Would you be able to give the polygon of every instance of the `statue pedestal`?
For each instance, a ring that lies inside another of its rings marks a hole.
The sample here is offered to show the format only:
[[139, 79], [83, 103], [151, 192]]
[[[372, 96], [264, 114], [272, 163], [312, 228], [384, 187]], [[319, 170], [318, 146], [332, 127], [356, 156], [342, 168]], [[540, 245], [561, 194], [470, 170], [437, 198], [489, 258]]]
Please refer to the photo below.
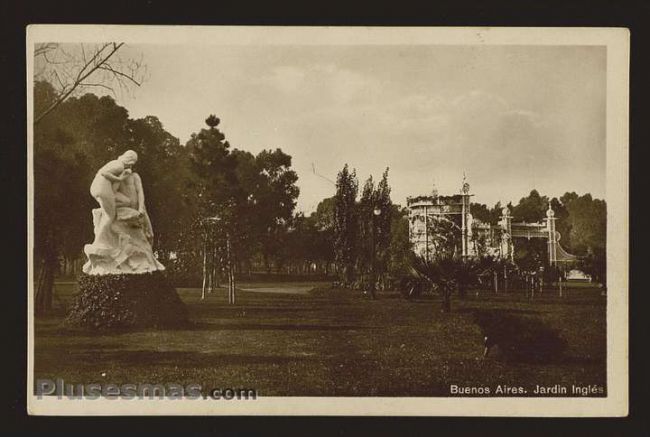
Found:
[[174, 328], [188, 325], [188, 313], [186, 307], [162, 272], [156, 271], [149, 273], [93, 275], [82, 274], [79, 278], [79, 292], [64, 323], [67, 328], [85, 328], [95, 330], [117, 330], [145, 328]]

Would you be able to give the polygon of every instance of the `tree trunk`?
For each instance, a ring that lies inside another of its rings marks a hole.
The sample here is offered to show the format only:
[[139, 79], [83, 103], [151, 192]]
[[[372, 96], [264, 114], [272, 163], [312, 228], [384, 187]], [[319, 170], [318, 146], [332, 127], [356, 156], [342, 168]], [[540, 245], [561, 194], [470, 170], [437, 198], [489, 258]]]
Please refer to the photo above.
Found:
[[235, 277], [235, 273], [232, 246], [230, 237], [228, 234], [227, 239], [227, 257], [229, 285], [229, 304], [235, 304], [236, 300], [235, 292], [236, 286]]
[[458, 292], [459, 296], [461, 299], [465, 299], [466, 297], [466, 287], [463, 285], [462, 285], [458, 287]]
[[58, 262], [58, 258], [51, 244], [47, 244], [45, 248], [41, 276], [36, 292], [35, 305], [35, 313], [42, 314], [49, 312], [52, 308], [54, 284], [54, 280], [56, 271], [59, 267]]
[[442, 294], [442, 299], [443, 297], [442, 304], [442, 311], [446, 313], [452, 312], [451, 311], [451, 291], [449, 290], [444, 290]]
[[442, 293], [442, 311], [446, 313], [450, 313], [451, 311], [451, 293], [450, 293], [446, 291]]
[[205, 299], [206, 290], [207, 282], [207, 237], [204, 237], [203, 248], [203, 262], [202, 274], [203, 278], [202, 281], [202, 285], [201, 300]]
[[220, 284], [219, 283], [219, 270], [220, 272], [219, 265], [217, 248], [216, 244], [213, 243], [212, 252], [212, 280], [214, 288], [219, 288]]
[[215, 259], [213, 255], [213, 251], [211, 246], [209, 243], [207, 247], [208, 255], [208, 285], [207, 290], [210, 295], [213, 291], [214, 281]]
[[344, 274], [345, 276], [346, 286], [349, 286], [353, 281], [354, 266], [348, 265], [344, 267]]
[[50, 262], [45, 262], [43, 266], [43, 274], [41, 283], [39, 289], [37, 290], [35, 310], [37, 314], [43, 314], [48, 313], [52, 308], [53, 296], [54, 280], [56, 267], [57, 266]]

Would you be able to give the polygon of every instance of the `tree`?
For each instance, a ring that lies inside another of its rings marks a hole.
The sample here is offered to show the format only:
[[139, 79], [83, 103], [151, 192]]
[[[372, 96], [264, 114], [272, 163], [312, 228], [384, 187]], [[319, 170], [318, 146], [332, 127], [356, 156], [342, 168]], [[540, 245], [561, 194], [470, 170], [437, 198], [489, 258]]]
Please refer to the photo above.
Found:
[[254, 222], [253, 229], [268, 270], [272, 257], [280, 250], [295, 208], [299, 190], [296, 184], [298, 177], [296, 173], [291, 167], [292, 157], [278, 148], [274, 150], [262, 150], [252, 161], [249, 167], [252, 173], [241, 180], [248, 192], [252, 193], [256, 204], [255, 213], [252, 217]]
[[474, 219], [479, 221], [483, 223], [491, 223], [492, 218], [490, 214], [490, 210], [485, 204], [475, 203], [471, 203], [470, 206], [471, 213]]
[[370, 277], [369, 281], [370, 293], [375, 298], [375, 289], [378, 282], [384, 283], [390, 255], [389, 250], [391, 242], [391, 230], [393, 207], [390, 195], [391, 188], [388, 183], [388, 167], [383, 174], [379, 183], [375, 186], [371, 175], [364, 185], [361, 197], [357, 206], [359, 227], [358, 244], [359, 249], [357, 266], [360, 274], [369, 273]]
[[433, 250], [428, 256], [412, 256], [409, 271], [402, 283], [402, 287], [407, 289], [407, 297], [426, 291], [438, 291], [442, 301], [442, 310], [446, 312], [451, 311], [451, 299], [454, 292], [464, 294], [466, 289], [474, 285], [480, 284], [480, 278], [485, 275], [489, 267], [489, 260], [485, 258], [467, 257], [461, 255], [460, 245], [461, 233], [457, 224], [450, 220], [443, 217], [431, 219], [428, 224]]
[[225, 136], [218, 128], [220, 120], [211, 114], [205, 121], [209, 128], [193, 134], [186, 144], [190, 158], [191, 167], [196, 175], [193, 190], [199, 211], [193, 227], [201, 242], [203, 263], [203, 278], [202, 297], [205, 297], [206, 278], [210, 278], [215, 270], [216, 259], [225, 259], [229, 287], [228, 290], [229, 302], [234, 304], [236, 284], [234, 266], [238, 249], [237, 243], [240, 236], [237, 225], [241, 194], [236, 171], [237, 159], [230, 151], [230, 144], [225, 140]]
[[295, 272], [301, 274], [310, 273], [313, 265], [320, 261], [322, 256], [318, 250], [322, 250], [318, 246], [323, 243], [319, 239], [319, 232], [316, 222], [312, 216], [306, 218], [303, 213], [297, 213], [292, 220], [286, 236], [286, 241], [279, 253], [283, 261], [289, 264], [288, 273]]
[[549, 203], [549, 199], [545, 196], [541, 196], [537, 190], [532, 190], [528, 196], [520, 199], [519, 203], [515, 206], [511, 208], [512, 215], [514, 221], [530, 223], [536, 223], [541, 221], [545, 218]]
[[[594, 276], [604, 277], [604, 263], [606, 240], [607, 221], [606, 201], [595, 199], [588, 193], [581, 196], [573, 192], [567, 192], [558, 199], [539, 195], [537, 191], [533, 189], [528, 197], [522, 198], [516, 206], [512, 208], [513, 216], [515, 221], [540, 222], [545, 218], [545, 211], [550, 204], [555, 213], [556, 223], [556, 230], [561, 236], [560, 244], [568, 251], [584, 258], [580, 263], [581, 268], [594, 272]], [[517, 243], [515, 254], [515, 262], [523, 271], [538, 271], [541, 266], [547, 263], [547, 246], [545, 241], [541, 239], [522, 240]], [[550, 271], [546, 265], [546, 271]]]
[[316, 211], [312, 215], [319, 229], [324, 230], [328, 230], [333, 231], [334, 227], [334, 218], [335, 200], [335, 196], [323, 199], [317, 206]]
[[335, 260], [334, 241], [334, 208], [335, 198], [331, 197], [323, 200], [319, 203], [315, 212], [308, 218], [312, 221], [316, 231], [315, 240], [312, 244], [312, 249], [319, 261], [324, 265], [325, 275], [328, 275], [330, 266]]
[[[533, 238], [531, 239], [519, 239], [515, 245], [514, 258], [515, 263], [524, 271], [537, 271], [544, 264], [547, 257], [547, 242], [543, 239]], [[549, 203], [549, 199], [545, 196], [541, 196], [537, 190], [532, 190], [528, 196], [520, 199], [519, 203], [511, 208], [512, 215], [515, 222], [536, 223], [542, 222], [545, 218]]]
[[376, 278], [370, 277], [374, 272], [374, 265], [376, 254], [376, 219], [374, 215], [374, 211], [376, 202], [376, 195], [374, 181], [371, 175], [364, 184], [362, 191], [361, 196], [356, 208], [358, 221], [358, 240], [357, 244], [358, 250], [356, 269], [362, 278], [367, 277], [366, 285], [370, 286], [371, 290], [374, 294], [374, 284], [369, 284], [370, 281], [375, 281]]
[[234, 170], [235, 178], [232, 196], [232, 205], [238, 221], [237, 229], [232, 229], [232, 235], [237, 237], [237, 244], [234, 248], [236, 255], [235, 269], [240, 272], [245, 264], [250, 267], [250, 261], [254, 254], [260, 249], [262, 236], [266, 234], [267, 229], [264, 214], [271, 214], [271, 210], [264, 200], [261, 190], [268, 182], [264, 177], [255, 156], [249, 152], [235, 149], [231, 153], [234, 163]]
[[502, 207], [500, 202], [497, 202], [493, 208], [490, 208], [484, 204], [476, 203], [471, 203], [470, 208], [473, 218], [483, 223], [496, 225], [499, 221], [502, 214]]
[[605, 248], [599, 248], [589, 252], [580, 262], [579, 266], [583, 271], [591, 276], [593, 280], [605, 286], [607, 283], [607, 256]]
[[567, 192], [560, 199], [567, 211], [566, 225], [567, 229], [568, 243], [563, 237], [562, 242], [574, 253], [583, 257], [578, 265], [585, 273], [590, 274], [595, 281], [605, 284], [607, 278], [606, 265], [607, 257], [606, 253], [607, 229], [607, 206], [605, 200], [595, 199], [588, 193], [580, 196], [574, 192]]
[[480, 278], [487, 270], [481, 259], [463, 257], [452, 255], [447, 251], [441, 251], [429, 259], [422, 256], [414, 256], [411, 265], [411, 273], [405, 284], [412, 290], [416, 289], [421, 292], [425, 290], [438, 291], [441, 297], [442, 312], [451, 312], [451, 301], [453, 293], [480, 283]]
[[131, 85], [140, 86], [146, 73], [142, 60], [130, 59], [125, 60], [119, 59], [117, 52], [124, 46], [124, 42], [107, 42], [109, 43], [93, 44], [66, 45], [54, 43], [36, 44], [35, 49], [35, 81], [47, 81], [55, 87], [54, 98], [45, 106], [38, 109], [34, 114], [34, 123], [37, 124], [70, 97], [81, 91], [91, 88], [105, 89], [114, 94], [116, 85], [121, 89], [125, 89]]
[[[204, 260], [208, 265], [205, 272], [215, 271], [214, 263], [221, 259], [225, 260], [229, 283], [230, 294], [234, 303], [235, 275], [244, 264], [250, 266], [252, 257], [260, 250], [268, 267], [273, 257], [278, 267], [285, 260], [281, 253], [287, 241], [287, 234], [299, 192], [297, 185], [297, 174], [291, 168], [291, 157], [280, 150], [264, 150], [255, 156], [248, 152], [236, 149], [231, 150], [225, 136], [218, 128], [220, 120], [212, 114], [206, 120], [207, 128], [192, 136], [187, 145], [190, 156], [191, 167], [197, 176], [195, 190], [200, 212], [196, 228], [204, 241]], [[208, 283], [212, 280], [208, 274]]]
[[391, 239], [388, 251], [388, 259], [387, 272], [392, 279], [399, 278], [407, 273], [413, 255], [412, 250], [412, 245], [409, 239], [409, 230], [408, 209], [393, 205], [391, 216], [391, 229], [390, 233]]
[[336, 193], [334, 197], [334, 241], [335, 257], [341, 277], [342, 282], [346, 285], [350, 285], [353, 282], [355, 262], [357, 258], [358, 250], [357, 246], [358, 218], [356, 208], [356, 200], [358, 192], [358, 183], [355, 171], [350, 172], [346, 163], [344, 167], [337, 175], [336, 188]]
[[387, 271], [390, 258], [390, 254], [389, 249], [391, 245], [392, 227], [393, 219], [392, 215], [394, 211], [392, 201], [390, 195], [391, 189], [388, 183], [388, 175], [389, 169], [386, 168], [379, 183], [378, 183], [375, 194], [375, 208], [381, 213], [375, 216], [376, 231], [375, 236], [377, 259], [377, 263], [376, 267], [380, 278], [385, 279], [385, 275]]
[[[559, 199], [565, 207], [568, 214], [566, 226], [568, 230], [567, 234], [568, 244], [565, 245], [574, 253], [583, 255], [600, 250], [604, 250], [606, 246], [607, 218], [607, 209], [605, 200], [595, 199], [588, 193], [582, 196], [580, 196], [575, 193], [566, 193]], [[563, 246], [565, 240], [563, 235]]]

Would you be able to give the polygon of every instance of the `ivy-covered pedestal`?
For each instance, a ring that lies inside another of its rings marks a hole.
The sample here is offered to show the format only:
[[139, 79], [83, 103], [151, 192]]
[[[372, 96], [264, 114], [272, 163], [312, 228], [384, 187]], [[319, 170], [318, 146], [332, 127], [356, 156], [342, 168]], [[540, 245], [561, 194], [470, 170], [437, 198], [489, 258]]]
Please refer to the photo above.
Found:
[[170, 328], [187, 326], [189, 322], [187, 308], [161, 270], [148, 273], [93, 275], [82, 274], [79, 278], [79, 292], [64, 323], [68, 328], [84, 328], [98, 331], [149, 328]]

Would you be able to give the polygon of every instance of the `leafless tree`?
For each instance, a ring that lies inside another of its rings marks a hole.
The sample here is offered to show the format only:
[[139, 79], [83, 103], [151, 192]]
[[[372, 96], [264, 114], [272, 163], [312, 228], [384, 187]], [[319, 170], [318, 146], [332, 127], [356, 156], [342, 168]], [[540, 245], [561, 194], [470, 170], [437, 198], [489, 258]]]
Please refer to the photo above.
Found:
[[86, 88], [101, 88], [115, 95], [116, 88], [122, 91], [128, 90], [131, 86], [140, 86], [146, 75], [146, 68], [141, 59], [130, 58], [126, 59], [120, 58], [118, 51], [125, 46], [123, 42], [110, 42], [98, 44], [82, 44], [75, 45], [69, 44], [47, 43], [36, 44], [34, 52], [35, 60], [35, 80], [46, 80], [54, 86], [58, 93], [57, 99], [48, 107], [42, 110], [39, 114], [35, 114], [34, 123], [38, 123], [68, 98]]

